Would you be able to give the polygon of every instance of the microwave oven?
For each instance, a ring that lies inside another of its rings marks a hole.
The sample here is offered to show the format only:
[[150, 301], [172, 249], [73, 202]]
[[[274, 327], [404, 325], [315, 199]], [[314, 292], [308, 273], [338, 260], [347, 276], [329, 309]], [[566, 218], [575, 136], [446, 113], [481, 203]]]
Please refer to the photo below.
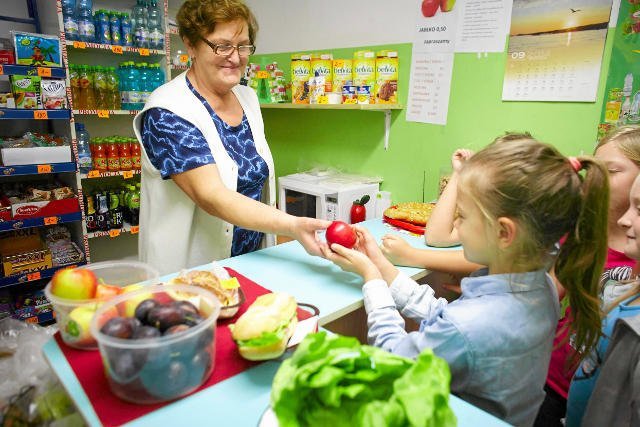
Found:
[[291, 175], [283, 176], [278, 179], [279, 189], [279, 209], [296, 216], [311, 217], [333, 221], [338, 220], [350, 223], [350, 210], [354, 201], [360, 199], [366, 194], [371, 198], [366, 205], [366, 219], [371, 219], [375, 217], [376, 213], [375, 203], [379, 188], [380, 179], [334, 173], [299, 173]]

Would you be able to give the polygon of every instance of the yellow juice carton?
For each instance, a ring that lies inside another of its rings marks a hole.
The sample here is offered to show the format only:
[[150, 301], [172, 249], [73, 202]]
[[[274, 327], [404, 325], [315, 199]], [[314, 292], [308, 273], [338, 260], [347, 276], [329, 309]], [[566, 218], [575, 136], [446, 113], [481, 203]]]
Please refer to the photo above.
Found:
[[325, 53], [321, 54], [311, 54], [311, 77], [317, 76], [324, 77], [324, 92], [327, 93], [332, 92], [333, 71], [332, 66], [333, 55], [329, 53]]
[[[368, 92], [373, 93], [373, 89], [375, 85], [375, 79], [376, 61], [375, 52], [371, 51], [357, 51], [354, 53], [353, 66], [353, 84], [357, 87], [362, 88], [357, 92], [366, 92], [366, 86], [370, 87]], [[371, 103], [375, 103], [375, 98], [371, 96]]]
[[333, 91], [341, 94], [343, 85], [347, 84], [351, 84], [353, 80], [353, 72], [352, 74], [353, 66], [353, 61], [350, 59], [336, 59], [332, 61], [333, 81]]
[[291, 54], [291, 79], [292, 103], [297, 104], [309, 104], [309, 91], [308, 82], [311, 76], [311, 57], [307, 54]]
[[375, 103], [386, 104], [398, 104], [397, 93], [399, 60], [397, 51], [383, 50], [376, 53], [376, 80], [374, 92]]

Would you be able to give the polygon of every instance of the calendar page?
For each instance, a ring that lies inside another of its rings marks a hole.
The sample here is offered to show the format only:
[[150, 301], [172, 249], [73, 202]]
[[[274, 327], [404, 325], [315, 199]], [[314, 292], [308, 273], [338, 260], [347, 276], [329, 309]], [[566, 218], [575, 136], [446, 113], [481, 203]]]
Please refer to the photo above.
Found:
[[560, 101], [595, 102], [604, 47], [611, 5], [611, 0], [514, 0], [502, 99], [508, 101]]

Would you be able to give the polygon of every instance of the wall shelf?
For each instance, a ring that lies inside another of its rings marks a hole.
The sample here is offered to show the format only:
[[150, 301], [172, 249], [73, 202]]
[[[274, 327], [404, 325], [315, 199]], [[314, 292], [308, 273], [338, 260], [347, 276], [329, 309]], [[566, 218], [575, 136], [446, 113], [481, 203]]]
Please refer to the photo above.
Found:
[[139, 230], [139, 226], [132, 226], [127, 223], [124, 223], [122, 229], [112, 229], [108, 231], [100, 231], [88, 232], [86, 236], [90, 239], [92, 238], [105, 237], [116, 238], [123, 234], [127, 233], [134, 234], [138, 234]]
[[51, 110], [41, 109], [32, 110], [28, 109], [22, 109], [0, 108], [0, 119], [29, 119], [42, 120], [57, 119], [68, 120], [71, 116], [70, 110], [66, 109]]
[[353, 110], [376, 111], [396, 110], [400, 110], [404, 108], [402, 105], [398, 104], [304, 104], [282, 103], [264, 103], [259, 106], [264, 109], [295, 109], [318, 110]]
[[91, 170], [88, 174], [80, 173], [80, 179], [90, 179], [119, 176], [123, 176], [125, 180], [131, 178], [135, 175], [140, 175], [142, 171], [138, 170], [112, 172], [106, 171], [108, 172], [100, 172], [96, 170]]
[[0, 64], [0, 75], [19, 75], [36, 76], [56, 78], [65, 78], [66, 73], [64, 68], [56, 67], [41, 67], [10, 64]]
[[96, 115], [102, 118], [107, 118], [111, 115], [130, 115], [134, 116], [138, 114], [140, 110], [75, 110], [74, 108], [73, 113], [75, 115]]
[[51, 278], [57, 270], [64, 268], [81, 266], [87, 264], [83, 260], [82, 262], [59, 266], [33, 272], [25, 273], [3, 277], [0, 278], [0, 288], [7, 287], [30, 282], [38, 280]]
[[77, 51], [81, 51], [85, 49], [99, 50], [110, 51], [114, 54], [118, 55], [125, 54], [137, 54], [143, 57], [150, 56], [165, 56], [166, 54], [165, 50], [160, 50], [127, 46], [123, 46], [88, 42], [72, 41], [65, 41], [66, 47], [70, 47]]
[[76, 172], [76, 166], [75, 162], [68, 162], [66, 163], [57, 163], [33, 165], [0, 166], [0, 176], [36, 175], [43, 174], [69, 172]]
[[74, 213], [54, 215], [44, 217], [40, 217], [24, 219], [20, 219], [0, 222], [0, 232], [35, 227], [39, 227], [47, 225], [52, 225], [79, 221], [82, 219], [81, 212], [72, 212]]

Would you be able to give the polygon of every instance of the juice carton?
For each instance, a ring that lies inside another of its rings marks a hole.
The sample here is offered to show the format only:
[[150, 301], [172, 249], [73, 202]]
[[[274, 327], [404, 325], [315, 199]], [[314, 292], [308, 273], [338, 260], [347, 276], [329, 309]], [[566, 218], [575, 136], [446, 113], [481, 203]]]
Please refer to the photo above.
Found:
[[291, 57], [291, 77], [292, 103], [297, 104], [309, 104], [309, 91], [308, 82], [311, 76], [311, 57], [307, 54], [293, 54]]
[[327, 93], [332, 92], [333, 82], [333, 69], [332, 67], [333, 55], [329, 53], [322, 54], [313, 54], [311, 57], [311, 76], [317, 76], [324, 77], [324, 86], [325, 84], [324, 92]]
[[[374, 51], [357, 51], [354, 53], [353, 66], [353, 84], [357, 87], [368, 86], [371, 94], [374, 87], [376, 79], [376, 59]], [[371, 97], [371, 103], [375, 103], [375, 98]], [[357, 92], [364, 92], [365, 88], [363, 88]]]
[[59, 38], [54, 36], [30, 33], [18, 31], [12, 31], [14, 40], [16, 64], [22, 65], [39, 66], [51, 66], [62, 67], [62, 58]]
[[11, 75], [10, 79], [15, 100], [15, 107], [21, 109], [43, 109], [41, 101], [41, 92], [40, 88], [41, 78], [38, 76]]
[[353, 75], [352, 71], [353, 61], [350, 59], [337, 59], [333, 61], [332, 65], [333, 71], [333, 91], [340, 93], [342, 92], [342, 88], [344, 84], [351, 84], [353, 80]]
[[398, 55], [397, 51], [384, 50], [377, 52], [376, 58], [376, 81], [373, 93], [375, 98], [375, 103], [388, 104], [397, 104], [398, 64]]

